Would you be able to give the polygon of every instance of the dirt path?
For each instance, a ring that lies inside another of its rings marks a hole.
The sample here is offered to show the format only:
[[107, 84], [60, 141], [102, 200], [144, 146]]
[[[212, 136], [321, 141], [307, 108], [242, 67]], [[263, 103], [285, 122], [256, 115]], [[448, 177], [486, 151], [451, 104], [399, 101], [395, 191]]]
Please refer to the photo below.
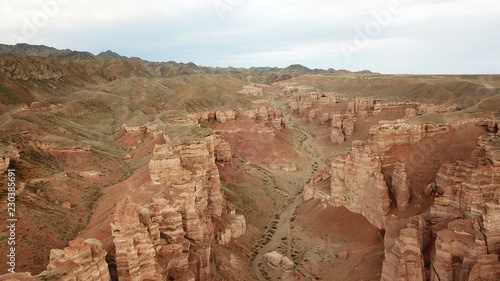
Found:
[[[291, 204], [290, 203], [281, 214], [276, 227], [275, 232], [268, 243], [260, 250], [258, 255], [254, 259], [252, 267], [258, 280], [262, 281], [266, 280], [260, 271], [259, 265], [260, 263], [265, 264], [264, 255], [267, 253], [278, 249], [283, 237], [287, 237], [287, 241], [291, 241], [291, 219], [295, 210], [303, 201], [303, 197], [301, 192], [294, 195], [295, 196]], [[284, 108], [275, 103], [276, 107], [283, 112], [287, 113], [287, 117], [290, 125], [294, 126], [294, 129], [306, 136], [306, 140], [301, 144], [300, 151], [303, 153], [313, 162], [317, 162], [321, 170], [325, 165], [324, 161], [319, 157], [310, 144], [314, 141], [314, 137], [309, 134], [306, 129], [302, 128], [302, 125], [294, 122], [294, 117], [288, 114]], [[311, 169], [311, 171], [309, 172], [302, 171], [304, 179], [309, 179], [314, 175], [315, 171]], [[306, 280], [314, 280], [306, 274], [304, 276]], [[303, 273], [307, 272], [296, 266]], [[283, 190], [287, 190], [287, 189], [279, 187]], [[281, 253], [285, 255], [288, 253]]]

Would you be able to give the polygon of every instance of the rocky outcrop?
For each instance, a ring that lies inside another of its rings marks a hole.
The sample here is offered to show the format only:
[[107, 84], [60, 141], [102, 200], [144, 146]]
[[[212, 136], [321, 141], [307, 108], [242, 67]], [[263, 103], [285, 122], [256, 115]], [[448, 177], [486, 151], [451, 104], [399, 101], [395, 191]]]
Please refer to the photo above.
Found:
[[[151, 178], [154, 184], [161, 186], [163, 191], [155, 195], [152, 202], [145, 205], [140, 205], [127, 198], [116, 207], [112, 226], [116, 255], [117, 270], [120, 280], [142, 280], [147, 279], [160, 280], [161, 276], [171, 276], [177, 279], [181, 273], [183, 280], [206, 280], [206, 275], [209, 271], [210, 244], [215, 235], [211, 218], [221, 216], [224, 202], [220, 189], [220, 181], [216, 163], [216, 137], [211, 136], [182, 143], [171, 141], [165, 135], [166, 143], [155, 146], [154, 155], [149, 164]], [[231, 238], [244, 234], [244, 217], [235, 215], [231, 223]]]
[[250, 118], [255, 119], [258, 121], [267, 122], [276, 128], [281, 129], [288, 129], [288, 121], [285, 115], [274, 107], [270, 106], [271, 107], [260, 107], [255, 109], [243, 111], [242, 110], [241, 114]]
[[457, 110], [457, 106], [453, 105], [449, 105], [427, 104], [417, 104], [417, 106], [416, 111], [418, 115], [420, 115], [431, 112], [438, 113], [443, 113], [455, 111]]
[[348, 102], [348, 105], [347, 110], [349, 114], [361, 117], [365, 117], [373, 114], [377, 100], [370, 99], [364, 98], [355, 98], [354, 101]]
[[320, 118], [320, 124], [322, 125], [328, 123], [326, 122], [330, 120], [330, 118], [329, 113], [326, 112], [322, 114]]
[[229, 120], [235, 120], [236, 116], [236, 111], [232, 110], [227, 110], [225, 111], [216, 111], [215, 114], [215, 119], [219, 122], [223, 123]]
[[410, 182], [408, 177], [406, 173], [405, 164], [398, 162], [395, 166], [393, 171], [392, 178], [392, 190], [395, 196], [396, 202], [397, 207], [400, 212], [406, 209], [409, 203], [410, 197]]
[[330, 136], [331, 141], [335, 144], [340, 144], [344, 142], [345, 140], [345, 136], [343, 132], [341, 115], [339, 114], [333, 114], [331, 123]]
[[332, 163], [331, 174], [330, 192], [331, 192], [329, 200], [332, 204], [338, 206], [342, 205], [354, 212], [363, 214], [372, 224], [380, 228], [384, 228], [383, 217], [389, 211], [390, 203], [388, 189], [381, 171], [381, 163], [379, 158], [361, 141], [354, 141], [351, 153], [344, 157], [340, 157]]
[[404, 115], [403, 119], [411, 119], [417, 117], [417, 113], [415, 108], [406, 108], [405, 111], [405, 117]]
[[471, 218], [478, 222], [480, 230], [486, 235], [488, 250], [492, 253], [497, 253], [500, 249], [500, 223], [497, 221], [500, 216], [500, 192], [499, 188], [500, 176], [500, 168], [491, 156], [497, 154], [500, 148], [496, 143], [500, 140], [500, 136], [492, 134], [478, 139], [478, 148], [472, 154], [469, 160], [443, 165], [439, 171], [436, 178], [436, 190], [439, 195], [435, 200], [435, 202], [430, 211], [430, 216], [433, 222], [437, 222], [464, 217]]
[[102, 281], [110, 281], [110, 276], [106, 259], [107, 252], [103, 250], [101, 242], [96, 239], [77, 239], [69, 242], [69, 245], [63, 249], [53, 249], [50, 253], [50, 262], [47, 266], [47, 270], [44, 271], [37, 276], [33, 276], [29, 273], [22, 273], [8, 274], [0, 276], [0, 280], [5, 281], [24, 281], [47, 280], [76, 281], [85, 281], [89, 280]]
[[315, 120], [316, 116], [316, 112], [317, 110], [315, 109], [313, 109], [309, 111], [308, 118], [308, 122], [311, 123]]
[[3, 146], [5, 147], [0, 147], [0, 174], [3, 174], [9, 167], [11, 160], [19, 160], [20, 155], [18, 150], [11, 146]]
[[334, 144], [338, 144], [342, 143], [353, 135], [354, 131], [354, 126], [355, 120], [353, 116], [347, 115], [342, 115], [338, 113], [332, 115], [330, 138]]
[[232, 163], [232, 152], [230, 144], [221, 136], [219, 135], [215, 135], [215, 146], [214, 144], [215, 159], [219, 162], [223, 162], [221, 163], [227, 162]]
[[289, 101], [288, 105], [293, 113], [300, 114], [298, 115], [302, 116], [306, 110], [312, 107], [317, 101], [316, 97], [315, 97], [308, 95], [303, 95], [301, 96], [295, 97], [291, 100]]
[[489, 254], [483, 255], [478, 257], [476, 263], [473, 267], [469, 274], [468, 280], [471, 281], [495, 280], [500, 280], [500, 265], [499, 258], [498, 254]]
[[254, 85], [245, 85], [242, 90], [239, 91], [239, 94], [240, 93], [251, 96], [263, 96], [263, 89]]
[[267, 253], [264, 256], [265, 259], [271, 267], [276, 268], [280, 267], [283, 271], [288, 272], [292, 272], [295, 266], [292, 260], [291, 260], [287, 257], [282, 255], [279, 253], [275, 251]]
[[69, 242], [69, 246], [61, 250], [59, 249], [51, 250], [50, 257], [50, 262], [47, 267], [47, 271], [40, 274], [40, 276], [45, 275], [49, 275], [51, 271], [54, 271], [60, 268], [71, 268], [67, 274], [59, 278], [59, 280], [87, 280], [106, 281], [110, 280], [110, 277], [107, 264], [105, 258], [107, 253], [102, 248], [101, 242], [96, 239], [89, 239], [85, 240], [81, 239], [77, 239]]
[[246, 221], [244, 216], [240, 214], [236, 214], [234, 210], [232, 210], [230, 216], [231, 216], [231, 220], [229, 224], [225, 229], [220, 235], [218, 242], [219, 244], [224, 245], [228, 244], [232, 238], [238, 238], [242, 236], [246, 231]]
[[298, 169], [297, 165], [291, 162], [287, 161], [281, 161], [277, 160], [268, 164], [269, 168], [272, 170], [279, 170], [289, 172], [294, 172], [298, 171]]
[[425, 268], [423, 255], [423, 251], [430, 239], [430, 232], [426, 229], [427, 225], [422, 215], [407, 220], [394, 222], [387, 224], [386, 233], [384, 240], [385, 250], [385, 258], [383, 264], [381, 281], [403, 280], [422, 281], [426, 280]]
[[449, 125], [420, 124], [412, 124], [393, 122], [388, 122], [384, 121], [384, 124], [372, 126], [369, 131], [370, 137], [370, 141], [374, 151], [378, 153], [383, 153], [389, 150], [393, 145], [412, 144], [422, 140], [425, 136], [433, 133], [444, 132], [449, 129]]
[[336, 93], [321, 93], [323, 94], [319, 94], [318, 101], [319, 107], [326, 107], [335, 105], [337, 102], [337, 98], [335, 94]]
[[145, 226], [141, 223], [135, 206], [127, 200], [119, 203], [115, 210], [114, 216], [114, 220], [111, 225], [114, 239], [113, 241], [116, 249], [116, 262], [118, 275], [121, 280], [128, 280], [135, 281], [147, 279], [156, 279], [161, 278], [161, 272], [155, 268], [157, 263], [153, 239]]
[[487, 249], [484, 236], [479, 230], [475, 228], [472, 220], [457, 220], [449, 224], [448, 228], [437, 232], [437, 236], [435, 244], [435, 251], [432, 260], [431, 281], [441, 280], [468, 280], [469, 273], [479, 257], [487, 254]]

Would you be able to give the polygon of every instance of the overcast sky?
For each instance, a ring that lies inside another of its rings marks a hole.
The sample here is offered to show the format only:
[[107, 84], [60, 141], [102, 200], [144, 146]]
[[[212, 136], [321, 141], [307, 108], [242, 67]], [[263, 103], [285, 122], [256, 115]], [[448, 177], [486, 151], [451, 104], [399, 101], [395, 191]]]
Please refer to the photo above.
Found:
[[366, 69], [383, 73], [453, 74], [480, 73], [500, 74], [500, 3], [495, 0], [267, 0], [30, 0], [0, 0], [0, 43], [11, 44], [22, 42], [91, 52], [95, 54], [109, 49], [125, 56], [134, 56], [153, 61], [193, 62], [205, 66], [231, 66], [236, 67], [269, 66], [285, 67], [292, 64], [301, 64], [311, 68], [361, 70]]

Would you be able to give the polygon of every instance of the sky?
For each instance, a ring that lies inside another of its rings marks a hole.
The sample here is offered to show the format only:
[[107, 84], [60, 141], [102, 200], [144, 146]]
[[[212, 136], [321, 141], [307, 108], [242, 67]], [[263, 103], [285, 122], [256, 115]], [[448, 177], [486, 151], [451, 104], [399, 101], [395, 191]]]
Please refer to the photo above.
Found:
[[30, 0], [1, 0], [0, 5], [0, 43], [7, 44], [26, 43], [91, 52], [95, 54], [108, 50], [127, 56], [132, 56], [151, 61], [163, 61], [192, 62], [201, 66], [240, 67], [264, 66], [275, 67], [286, 67], [292, 64], [301, 64], [310, 68], [360, 70], [369, 70], [386, 74], [500, 74], [500, 4], [497, 0], [266, 0]]

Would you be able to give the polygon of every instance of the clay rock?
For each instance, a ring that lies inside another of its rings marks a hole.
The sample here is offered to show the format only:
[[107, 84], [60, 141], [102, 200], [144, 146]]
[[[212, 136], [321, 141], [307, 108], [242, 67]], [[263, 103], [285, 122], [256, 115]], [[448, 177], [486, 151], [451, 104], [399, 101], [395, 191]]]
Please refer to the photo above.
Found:
[[332, 117], [331, 126], [330, 137], [331, 141], [335, 144], [340, 144], [344, 142], [345, 138], [344, 133], [342, 127], [342, 120], [340, 114], [333, 114]]
[[315, 109], [313, 109], [309, 111], [308, 117], [308, 121], [309, 123], [313, 122], [316, 117], [316, 112], [317, 110]]
[[421, 140], [425, 137], [426, 129], [426, 125], [402, 124], [394, 124], [387, 123], [380, 125], [376, 125], [370, 128], [371, 141], [373, 145], [373, 149], [380, 152], [384, 152], [389, 150], [393, 145], [410, 144], [416, 143]]
[[72, 209], [71, 204], [70, 202], [63, 202], [62, 204], [62, 208], [67, 209]]
[[500, 280], [500, 264], [498, 254], [489, 254], [487, 255], [483, 255], [478, 257], [476, 263], [470, 271], [468, 281], [472, 281], [495, 280]]
[[281, 264], [281, 268], [286, 272], [292, 272], [295, 267], [295, 266], [294, 262], [287, 257], [283, 257]]
[[223, 232], [220, 237], [219, 242], [219, 244], [224, 245], [228, 244], [232, 238], [238, 238], [245, 234], [246, 230], [246, 221], [244, 216], [240, 214], [233, 214], [235, 215], [231, 215], [231, 220], [228, 226]]
[[364, 117], [373, 114], [373, 113], [375, 109], [376, 100], [372, 99], [360, 98], [355, 98], [354, 101], [349, 102], [348, 105], [347, 110], [349, 114], [357, 116]]
[[340, 144], [344, 142], [345, 141], [345, 137], [341, 129], [337, 127], [331, 127], [330, 136], [331, 141], [335, 144]]
[[497, 219], [500, 214], [498, 200], [500, 195], [498, 187], [498, 183], [500, 179], [500, 168], [496, 166], [488, 159], [488, 154], [492, 151], [498, 151], [500, 148], [493, 144], [497, 142], [500, 137], [496, 135], [490, 134], [490, 135], [479, 138], [477, 148], [466, 161], [458, 161], [455, 163], [443, 165], [438, 172], [436, 179], [436, 192], [441, 195], [435, 198], [435, 202], [430, 211], [430, 217], [435, 222], [443, 221], [454, 218], [465, 217], [473, 218], [483, 222], [482, 227], [485, 234], [489, 237], [500, 235], [500, 223], [497, 223]]
[[303, 195], [304, 201], [307, 201], [316, 197], [315, 190], [316, 192], [316, 188], [311, 185], [307, 184], [304, 187], [303, 191]]
[[284, 256], [275, 251], [271, 251], [273, 252], [266, 253], [264, 256], [264, 257], [269, 264], [274, 267], [278, 267], [281, 264], [283, 257]]
[[263, 89], [254, 85], [245, 85], [242, 90], [239, 91], [239, 94], [240, 93], [251, 96], [263, 96]]
[[330, 193], [329, 202], [336, 206], [344, 206], [354, 212], [363, 214], [372, 224], [380, 228], [384, 228], [383, 217], [388, 213], [390, 206], [390, 201], [387, 187], [381, 171], [381, 162], [369, 149], [363, 142], [354, 142], [352, 150], [350, 154], [344, 157], [339, 157], [332, 164], [331, 170]]
[[337, 257], [344, 260], [348, 259], [349, 255], [349, 253], [350, 252], [344, 251], [339, 253], [338, 252]]
[[8, 168], [10, 164], [11, 160], [18, 160], [19, 158], [19, 150], [11, 146], [3, 146], [1, 147], [0, 148], [0, 174], [3, 174]]
[[120, 280], [132, 280], [157, 279], [161, 277], [160, 273], [156, 271], [156, 253], [153, 242], [146, 227], [140, 223], [139, 216], [133, 205], [127, 200], [118, 204], [115, 210], [113, 223], [111, 223], [112, 233], [114, 237], [113, 241], [116, 248], [116, 258], [117, 270]]
[[107, 253], [102, 248], [101, 242], [95, 239], [89, 239], [85, 240], [81, 239], [75, 239], [77, 240], [70, 241], [68, 246], [64, 250], [56, 249], [51, 250], [50, 257], [50, 262], [47, 267], [47, 271], [42, 272], [39, 276], [48, 275], [60, 269], [66, 269], [69, 265], [71, 269], [66, 275], [61, 276], [59, 280], [87, 280], [106, 281], [110, 280], [110, 277], [107, 264], [105, 258]]
[[236, 119], [236, 111], [232, 110], [227, 110], [229, 111], [216, 111], [215, 114], [215, 119], [219, 122], [223, 123], [229, 120], [231, 121]]
[[291, 162], [287, 161], [280, 161], [276, 160], [268, 164], [269, 168], [272, 170], [279, 170], [289, 172], [294, 172], [298, 171], [298, 169], [297, 165]]
[[409, 204], [410, 196], [410, 182], [405, 170], [405, 165], [399, 162], [395, 165], [392, 177], [392, 189], [395, 196], [398, 210], [401, 211], [405, 210]]
[[350, 138], [353, 135], [354, 131], [354, 126], [355, 120], [353, 117], [349, 116], [348, 116], [342, 119], [342, 131], [346, 139]]
[[471, 269], [479, 258], [487, 254], [487, 249], [483, 234], [473, 226], [472, 220], [457, 220], [449, 223], [448, 228], [437, 232], [437, 236], [435, 244], [436, 249], [432, 259], [431, 280], [467, 280]]
[[326, 124], [329, 119], [330, 121], [330, 118], [329, 113], [323, 113], [320, 118], [320, 123], [321, 125]]
[[320, 95], [318, 99], [319, 101], [319, 106], [322, 107], [326, 107], [335, 105], [337, 101], [337, 99], [334, 93], [324, 93]]
[[427, 104], [418, 104], [416, 110], [418, 114], [419, 115], [420, 115], [431, 112], [439, 113], [443, 113], [455, 111], [457, 110], [457, 107], [453, 105], [449, 106], [445, 105]]
[[232, 162], [232, 151], [230, 145], [222, 136], [216, 135], [215, 138], [215, 144], [214, 149], [215, 153], [215, 157], [218, 162]]
[[382, 276], [381, 280], [385, 281], [396, 280], [409, 280], [422, 281], [426, 280], [423, 252], [424, 248], [430, 240], [430, 232], [427, 231], [427, 226], [422, 216], [418, 216], [406, 220], [393, 222], [387, 225], [386, 233], [384, 238], [385, 254], [382, 270]]
[[417, 116], [416, 109], [414, 108], [406, 108], [405, 111], [405, 115], [403, 119], [411, 119], [416, 117]]

